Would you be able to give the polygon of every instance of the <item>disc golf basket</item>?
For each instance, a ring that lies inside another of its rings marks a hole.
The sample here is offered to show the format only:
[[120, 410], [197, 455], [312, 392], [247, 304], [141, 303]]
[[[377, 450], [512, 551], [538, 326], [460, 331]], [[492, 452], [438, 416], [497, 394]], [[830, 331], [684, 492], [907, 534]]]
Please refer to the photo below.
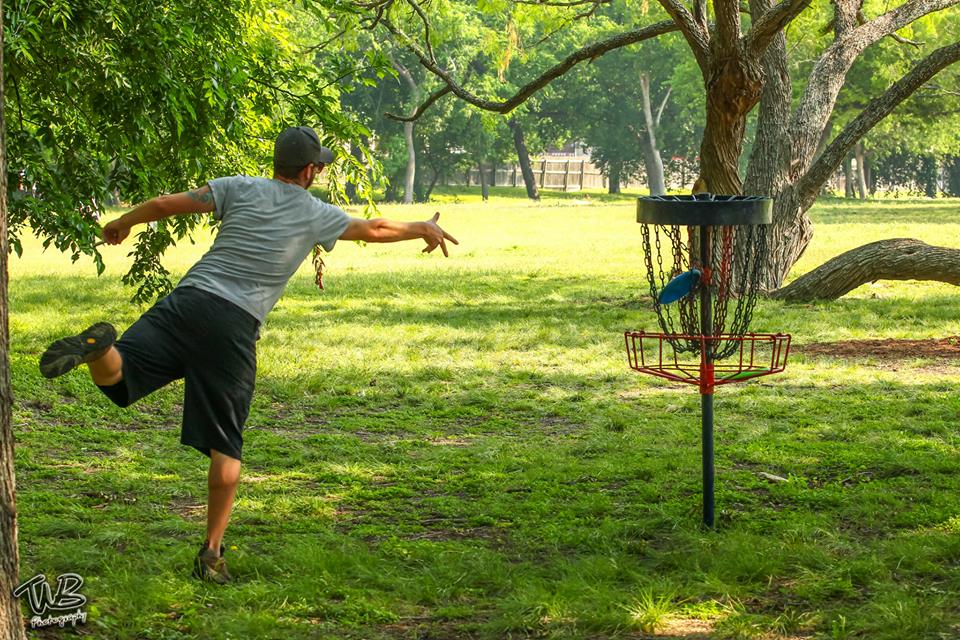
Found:
[[790, 348], [790, 335], [750, 333], [749, 329], [766, 254], [768, 226], [772, 219], [772, 200], [764, 197], [699, 194], [692, 196], [662, 196], [639, 198], [636, 221], [642, 224], [643, 249], [648, 282], [659, 324], [660, 332], [629, 331], [624, 334], [630, 367], [638, 372], [698, 386], [701, 396], [702, 424], [703, 522], [707, 527], [714, 527], [714, 431], [713, 388], [784, 371]]

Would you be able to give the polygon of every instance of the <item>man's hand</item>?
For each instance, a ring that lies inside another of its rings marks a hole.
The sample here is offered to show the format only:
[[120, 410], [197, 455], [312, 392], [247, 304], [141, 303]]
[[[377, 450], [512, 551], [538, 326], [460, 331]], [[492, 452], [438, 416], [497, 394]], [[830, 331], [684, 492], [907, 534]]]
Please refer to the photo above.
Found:
[[449, 256], [446, 241], [459, 244], [455, 238], [443, 230], [437, 223], [440, 215], [438, 211], [430, 220], [419, 222], [400, 222], [382, 218], [365, 219], [351, 218], [345, 231], [338, 237], [343, 240], [356, 240], [368, 242], [383, 243], [413, 240], [420, 238], [424, 240], [427, 245], [422, 252], [428, 253], [440, 246], [445, 256]]
[[131, 226], [124, 222], [122, 217], [105, 225], [102, 230], [102, 236], [106, 244], [113, 245], [120, 244], [129, 234]]
[[153, 222], [176, 215], [210, 212], [215, 211], [215, 202], [209, 185], [204, 185], [192, 191], [156, 197], [140, 205], [103, 227], [102, 234], [105, 243], [112, 245], [120, 244], [129, 234], [132, 227], [138, 224]]
[[424, 229], [423, 238], [427, 245], [423, 250], [425, 254], [433, 251], [439, 246], [442, 250], [444, 256], [449, 257], [448, 250], [445, 241], [449, 240], [454, 244], [459, 244], [457, 240], [451, 235], [442, 229], [437, 223], [440, 213], [436, 212], [430, 220], [424, 222]]

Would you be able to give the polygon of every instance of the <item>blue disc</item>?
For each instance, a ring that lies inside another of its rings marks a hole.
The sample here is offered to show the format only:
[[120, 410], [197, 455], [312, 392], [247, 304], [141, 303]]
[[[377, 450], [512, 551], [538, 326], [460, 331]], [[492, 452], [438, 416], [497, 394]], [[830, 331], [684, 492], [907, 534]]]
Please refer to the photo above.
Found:
[[659, 304], [670, 304], [682, 298], [690, 293], [697, 285], [701, 277], [701, 271], [698, 269], [693, 269], [675, 276], [663, 289], [660, 293], [658, 298]]

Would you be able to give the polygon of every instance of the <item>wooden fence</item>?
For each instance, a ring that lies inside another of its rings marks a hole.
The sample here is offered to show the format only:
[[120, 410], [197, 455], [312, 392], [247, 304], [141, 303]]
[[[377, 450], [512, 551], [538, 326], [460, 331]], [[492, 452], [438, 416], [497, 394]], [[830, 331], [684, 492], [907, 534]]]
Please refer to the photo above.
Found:
[[[532, 167], [538, 188], [568, 191], [577, 191], [585, 189], [606, 189], [608, 185], [606, 177], [586, 158], [547, 158], [531, 160]], [[523, 177], [518, 164], [499, 165], [494, 169], [488, 169], [488, 185], [493, 186], [524, 187]], [[475, 166], [463, 178], [451, 176], [444, 182], [448, 185], [480, 185], [479, 171]], [[645, 187], [645, 182], [634, 179], [620, 183], [623, 189], [641, 188]]]

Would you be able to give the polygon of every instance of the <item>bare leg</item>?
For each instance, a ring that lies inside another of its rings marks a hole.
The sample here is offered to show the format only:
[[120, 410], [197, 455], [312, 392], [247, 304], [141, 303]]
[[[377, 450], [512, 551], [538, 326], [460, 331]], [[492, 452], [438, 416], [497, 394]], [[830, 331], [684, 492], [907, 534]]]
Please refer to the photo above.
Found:
[[95, 384], [102, 386], [110, 386], [119, 383], [122, 379], [122, 357], [119, 351], [112, 345], [99, 359], [87, 363], [89, 368], [90, 374]]
[[211, 450], [211, 459], [208, 476], [208, 500], [207, 533], [208, 547], [218, 554], [224, 533], [228, 524], [240, 475], [241, 461], [215, 450]]

